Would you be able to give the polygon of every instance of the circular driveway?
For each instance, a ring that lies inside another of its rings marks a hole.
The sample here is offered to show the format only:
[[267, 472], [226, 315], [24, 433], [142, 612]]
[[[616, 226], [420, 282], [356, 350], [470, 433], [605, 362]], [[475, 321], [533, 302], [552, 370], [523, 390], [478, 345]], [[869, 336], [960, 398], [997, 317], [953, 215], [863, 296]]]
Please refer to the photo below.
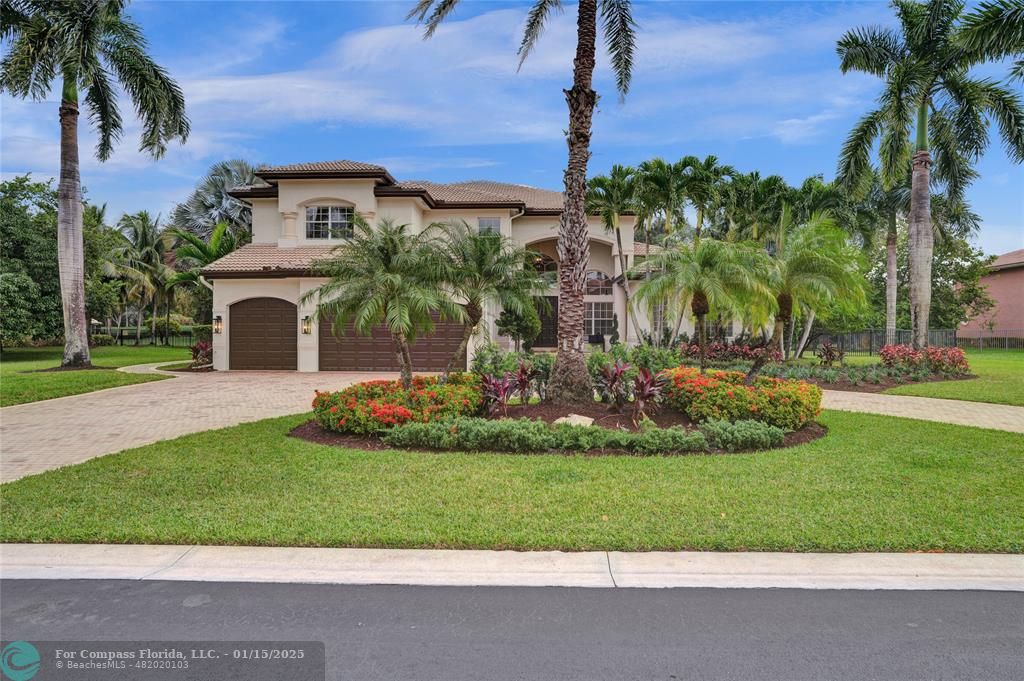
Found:
[[[174, 378], [8, 407], [0, 409], [0, 483], [111, 453], [201, 431], [231, 426], [245, 422], [309, 411], [315, 390], [336, 390], [360, 381], [398, 376], [379, 372], [327, 372], [315, 373], [248, 371], [244, 372], [166, 373]], [[156, 364], [125, 368], [131, 372], [150, 372]]]

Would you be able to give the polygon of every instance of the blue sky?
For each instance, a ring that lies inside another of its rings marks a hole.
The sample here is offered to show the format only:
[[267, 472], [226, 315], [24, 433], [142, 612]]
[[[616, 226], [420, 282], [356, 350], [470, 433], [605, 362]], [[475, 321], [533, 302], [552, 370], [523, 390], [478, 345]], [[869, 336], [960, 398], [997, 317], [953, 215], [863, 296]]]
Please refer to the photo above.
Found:
[[[561, 89], [570, 83], [574, 28], [574, 7], [550, 23], [536, 51], [517, 74], [515, 54], [528, 3], [463, 0], [453, 19], [430, 41], [422, 42], [420, 30], [403, 17], [413, 2], [173, 2], [166, 0], [133, 3], [128, 12], [143, 26], [155, 56], [183, 86], [193, 130], [189, 141], [156, 163], [137, 152], [138, 128], [134, 121], [111, 160], [101, 165], [93, 157], [95, 135], [82, 125], [83, 182], [92, 200], [107, 203], [110, 216], [142, 209], [167, 214], [213, 161], [234, 157], [270, 164], [342, 158], [385, 164], [397, 178], [445, 181], [486, 178], [559, 189], [565, 157], [566, 110]], [[854, 121], [871, 105], [881, 86], [874, 77], [840, 74], [833, 45], [846, 28], [893, 22], [884, 2], [635, 2], [640, 31], [633, 87], [625, 102], [619, 103], [604, 53], [599, 55], [596, 85], [601, 97], [594, 124], [592, 173], [604, 172], [614, 163], [635, 164], [651, 156], [714, 155], [742, 170], [782, 175], [794, 185], [813, 173], [833, 176], [838, 149]], [[1024, 247], [1024, 174], [995, 143], [978, 166], [982, 176], [967, 195], [985, 223], [976, 240], [990, 254]], [[30, 171], [37, 177], [53, 177], [58, 166], [57, 101], [21, 102], [2, 97], [0, 169], [4, 178]], [[999, 77], [1005, 68], [985, 72]]]

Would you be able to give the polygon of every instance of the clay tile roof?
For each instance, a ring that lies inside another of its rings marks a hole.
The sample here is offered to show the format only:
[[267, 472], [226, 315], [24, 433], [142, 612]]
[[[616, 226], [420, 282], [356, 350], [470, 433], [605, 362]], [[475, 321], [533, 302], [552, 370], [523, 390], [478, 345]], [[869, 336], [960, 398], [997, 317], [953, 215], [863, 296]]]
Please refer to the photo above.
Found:
[[379, 165], [347, 160], [335, 160], [330, 161], [302, 163], [273, 166], [264, 166], [259, 169], [258, 173], [271, 173], [275, 174], [288, 173], [331, 172], [376, 172], [387, 173], [386, 169]]
[[282, 248], [274, 244], [248, 244], [205, 267], [202, 272], [205, 276], [229, 275], [233, 273], [247, 273], [262, 272], [268, 274], [278, 272], [282, 274], [291, 273], [304, 273], [309, 271], [314, 262], [329, 256], [334, 247], [329, 245], [301, 246], [290, 248]]
[[1024, 249], [1019, 249], [998, 256], [989, 267], [992, 270], [999, 270], [1024, 266]]
[[447, 186], [486, 193], [496, 197], [500, 197], [525, 204], [529, 209], [561, 211], [564, 201], [564, 193], [525, 185], [482, 180], [477, 180], [452, 184]]
[[438, 204], [451, 203], [493, 203], [513, 205], [518, 205], [524, 203], [521, 199], [502, 195], [487, 191], [473, 186], [469, 183], [444, 184], [421, 180], [402, 181], [398, 186], [403, 189], [417, 189], [426, 191]]

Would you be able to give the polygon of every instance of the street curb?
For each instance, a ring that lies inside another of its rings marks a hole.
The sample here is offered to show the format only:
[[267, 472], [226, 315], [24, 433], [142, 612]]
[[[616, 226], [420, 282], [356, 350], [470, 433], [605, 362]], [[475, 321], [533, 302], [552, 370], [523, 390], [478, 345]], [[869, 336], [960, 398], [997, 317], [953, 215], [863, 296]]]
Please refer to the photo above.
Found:
[[668, 588], [672, 587], [897, 590], [979, 590], [1024, 591], [1024, 555], [986, 554], [857, 553], [847, 554], [671, 552], [628, 553], [595, 551], [571, 553], [552, 551], [538, 552], [145, 545], [0, 544], [0, 579], [100, 579], [339, 584], [372, 584], [442, 586], [546, 586], [614, 588]]

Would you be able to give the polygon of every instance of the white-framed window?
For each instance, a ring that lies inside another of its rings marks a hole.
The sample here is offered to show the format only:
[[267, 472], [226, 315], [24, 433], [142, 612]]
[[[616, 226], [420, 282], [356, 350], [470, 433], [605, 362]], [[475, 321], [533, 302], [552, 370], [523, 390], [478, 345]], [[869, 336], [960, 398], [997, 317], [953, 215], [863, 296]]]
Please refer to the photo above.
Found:
[[306, 214], [306, 239], [332, 239], [351, 238], [354, 234], [353, 226], [354, 208], [346, 206], [310, 206], [305, 208]]
[[584, 325], [584, 335], [588, 336], [597, 334], [610, 335], [613, 329], [613, 303], [609, 302], [585, 302]]
[[479, 233], [500, 233], [501, 219], [497, 217], [478, 217], [478, 229]]
[[585, 286], [585, 295], [612, 295], [612, 281], [610, 277], [603, 272], [596, 270], [591, 270], [586, 273]]

